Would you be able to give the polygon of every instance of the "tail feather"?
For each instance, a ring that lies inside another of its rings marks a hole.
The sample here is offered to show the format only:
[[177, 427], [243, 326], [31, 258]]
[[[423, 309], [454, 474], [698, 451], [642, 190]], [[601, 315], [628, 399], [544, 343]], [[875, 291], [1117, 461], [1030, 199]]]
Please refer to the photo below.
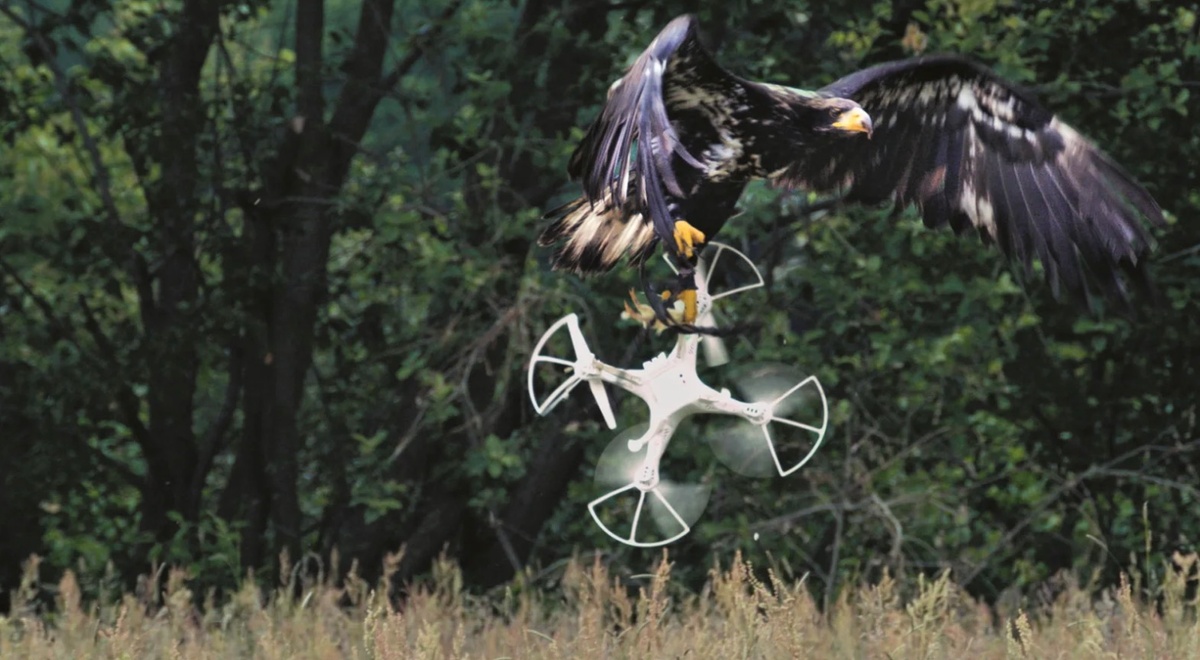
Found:
[[610, 195], [606, 192], [603, 199], [591, 203], [584, 196], [547, 213], [546, 218], [554, 218], [554, 222], [542, 232], [538, 240], [539, 245], [548, 246], [563, 241], [552, 260], [553, 269], [570, 271], [581, 275], [601, 273], [612, 269], [626, 254], [633, 264], [639, 263], [647, 257], [654, 246], [655, 235], [653, 225], [639, 212], [630, 213], [612, 203]]

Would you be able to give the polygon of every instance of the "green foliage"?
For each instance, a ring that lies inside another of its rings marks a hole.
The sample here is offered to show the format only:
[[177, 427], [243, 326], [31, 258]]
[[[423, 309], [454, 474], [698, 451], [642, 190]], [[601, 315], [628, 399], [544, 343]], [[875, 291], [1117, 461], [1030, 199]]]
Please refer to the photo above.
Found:
[[[220, 30], [199, 74], [193, 176], [186, 190], [168, 189], [164, 171], [178, 163], [160, 106], [161, 56], [180, 27], [177, 3], [75, 3], [62, 14], [0, 16], [0, 425], [10, 428], [14, 470], [0, 469], [12, 533], [56, 569], [82, 566], [84, 584], [96, 584], [111, 561], [128, 581], [155, 561], [191, 565], [193, 580], [228, 587], [243, 568], [266, 568], [292, 532], [299, 550], [372, 563], [407, 543], [409, 578], [445, 546], [459, 553], [471, 578], [487, 584], [511, 559], [488, 551], [504, 535], [527, 545], [531, 561], [556, 562], [573, 548], [603, 548], [616, 562], [643, 563], [648, 554], [616, 547], [581, 514], [592, 493], [590, 467], [611, 437], [581, 400], [537, 420], [524, 399], [524, 363], [541, 330], [568, 311], [579, 312], [601, 356], [638, 362], [669, 343], [653, 339], [631, 351], [637, 332], [616, 319], [633, 274], [626, 270], [587, 282], [546, 270], [545, 251], [531, 246], [543, 210], [575, 193], [562, 168], [609, 84], [683, 4], [662, 6], [398, 2], [386, 70], [420, 54], [381, 103], [341, 186], [323, 199], [297, 199], [269, 235], [277, 248], [295, 239], [301, 210], [321, 209], [331, 228], [308, 365], [299, 377], [295, 490], [302, 519], [298, 531], [263, 524], [272, 552], [247, 566], [244, 520], [220, 512], [260, 491], [237, 484], [262, 392], [247, 384], [226, 404], [234, 377], [276, 358], [250, 349], [272, 332], [271, 295], [310, 283], [254, 251], [272, 180], [300, 175], [283, 165], [297, 105], [293, 6], [279, 3], [221, 3]], [[752, 187], [722, 239], [745, 249], [770, 275], [770, 286], [721, 310], [759, 328], [732, 342], [734, 365], [775, 360], [820, 377], [831, 397], [831, 436], [808, 470], [788, 480], [751, 481], [713, 464], [701, 419], [675, 441], [671, 478], [715, 480], [716, 494], [700, 525], [677, 549], [677, 576], [698, 585], [713, 555], [736, 551], [803, 575], [832, 603], [841, 585], [890, 569], [951, 570], [970, 590], [991, 596], [1045, 579], [1063, 567], [1114, 574], [1128, 556], [1153, 565], [1142, 549], [1147, 535], [1162, 549], [1196, 543], [1196, 338], [1200, 307], [1200, 198], [1189, 163], [1200, 161], [1200, 138], [1192, 128], [1200, 66], [1195, 9], [1162, 3], [1076, 1], [1060, 7], [995, 0], [803, 3], [772, 1], [707, 6], [700, 15], [725, 63], [749, 77], [813, 87], [880, 58], [940, 50], [971, 53], [1027, 86], [1145, 182], [1172, 216], [1153, 265], [1164, 303], [1129, 319], [1101, 309], [1091, 313], [1053, 301], [1038, 276], [1026, 277], [976, 241], [924, 229], [912, 213], [820, 207], [819, 200]], [[225, 420], [193, 510], [169, 512], [166, 532], [147, 529], [148, 481], [158, 468], [146, 451], [154, 379], [170, 367], [159, 356], [181, 346], [195, 348], [189, 426], [202, 441]], [[139, 286], [139, 263], [156, 279], [176, 251], [164, 228], [186, 219], [196, 296], [178, 305], [174, 334], [155, 336], [150, 292]], [[328, 3], [321, 68], [324, 98], [331, 107], [349, 82], [341, 59], [354, 52], [358, 3]], [[277, 497], [275, 456], [265, 455], [256, 487]], [[618, 400], [622, 427], [645, 421], [642, 405]], [[23, 23], [59, 48], [53, 58], [41, 53]], [[195, 201], [178, 214], [160, 208], [175, 196]]]
[[178, 530], [172, 538], [151, 548], [148, 559], [155, 567], [186, 566], [195, 578], [194, 584], [202, 589], [221, 588], [238, 582], [242, 577], [242, 564], [239, 557], [239, 532], [234, 525], [215, 515], [205, 513], [199, 521], [189, 521], [175, 511], [170, 514], [178, 526]]

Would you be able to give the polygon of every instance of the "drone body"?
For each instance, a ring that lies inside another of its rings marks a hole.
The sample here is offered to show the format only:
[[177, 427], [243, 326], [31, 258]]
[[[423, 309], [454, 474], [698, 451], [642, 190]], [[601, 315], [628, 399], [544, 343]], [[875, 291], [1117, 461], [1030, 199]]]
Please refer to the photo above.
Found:
[[[620, 542], [639, 547], [653, 547], [673, 542], [690, 532], [691, 524], [703, 509], [703, 502], [696, 506], [700, 491], [677, 487], [661, 478], [659, 466], [672, 437], [685, 418], [698, 413], [738, 416], [756, 430], [747, 435], [772, 462], [773, 471], [784, 477], [800, 469], [815, 453], [824, 438], [828, 420], [827, 400], [818, 380], [811, 375], [780, 394], [759, 401], [747, 402], [736, 400], [726, 388], [719, 391], [704, 383], [698, 375], [697, 362], [703, 343], [714, 339], [693, 333], [679, 333], [674, 348], [647, 361], [638, 369], [624, 369], [601, 362], [587, 346], [575, 314], [568, 314], [550, 327], [535, 347], [528, 372], [529, 392], [536, 411], [543, 416], [565, 399], [576, 386], [587, 381], [609, 428], [616, 429], [616, 420], [604, 385], [612, 385], [627, 391], [645, 401], [651, 414], [645, 431], [627, 440], [620, 438], [606, 451], [598, 470], [597, 480], [616, 487], [589, 503], [589, 513], [606, 534]], [[793, 464], [780, 457], [771, 424], [781, 424], [811, 436], [802, 457]], [[635, 497], [628, 535], [615, 533], [602, 517], [600, 508], [624, 497]], [[761, 276], [754, 270], [759, 281], [712, 296], [707, 289], [706, 267], [699, 269], [697, 305], [700, 319], [710, 318], [714, 300], [762, 286]], [[784, 407], [798, 394], [819, 397], [822, 413], [818, 424], [809, 424], [788, 418]], [[543, 400], [538, 400], [535, 374], [539, 364], [568, 368], [572, 374]], [[549, 340], [565, 328], [576, 357], [572, 360], [544, 355]], [[648, 507], [664, 537], [648, 541], [641, 512]], [[714, 242], [716, 252], [707, 265], [714, 267], [725, 250], [750, 263], [741, 252]], [[700, 485], [702, 496], [707, 502], [707, 489]]]

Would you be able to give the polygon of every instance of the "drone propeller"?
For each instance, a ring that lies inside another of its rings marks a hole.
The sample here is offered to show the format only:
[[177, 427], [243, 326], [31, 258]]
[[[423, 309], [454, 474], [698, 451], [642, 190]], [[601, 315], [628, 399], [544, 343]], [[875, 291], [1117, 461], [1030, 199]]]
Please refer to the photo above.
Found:
[[[617, 541], [637, 547], [656, 547], [670, 543], [688, 534], [707, 506], [712, 487], [706, 484], [679, 484], [660, 478], [657, 461], [648, 462], [646, 434], [649, 425], [643, 424], [622, 431], [606, 448], [597, 462], [594, 482], [603, 493], [588, 505], [589, 512], [602, 530]], [[646, 523], [647, 514], [652, 524]]]
[[719, 460], [738, 473], [751, 477], [787, 476], [804, 466], [823, 442], [828, 425], [828, 403], [819, 381], [814, 377], [801, 378], [793, 368], [775, 364], [765, 364], [748, 369], [735, 382], [746, 401], [758, 404], [751, 415], [719, 425], [709, 437], [710, 446]]
[[[590, 350], [579, 326], [578, 316], [570, 313], [551, 326], [534, 347], [528, 372], [528, 390], [535, 409], [539, 415], [545, 415], [559, 403], [566, 398], [579, 383], [586, 381], [609, 429], [616, 429], [615, 416], [603, 382], [600, 377], [599, 370], [601, 364]], [[543, 400], [539, 401], [535, 385], [535, 370], [540, 365], [551, 365], [570, 370], [570, 376], [560, 384]], [[564, 358], [542, 354], [549, 344], [563, 327], [567, 329], [575, 359], [571, 361]]]

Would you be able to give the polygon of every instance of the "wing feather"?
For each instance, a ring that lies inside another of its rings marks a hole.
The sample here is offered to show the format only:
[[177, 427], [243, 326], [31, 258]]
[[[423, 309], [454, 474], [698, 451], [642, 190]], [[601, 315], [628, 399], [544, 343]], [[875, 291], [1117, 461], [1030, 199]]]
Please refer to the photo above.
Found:
[[[736, 78], [724, 71], [711, 57], [699, 41], [695, 17], [682, 16], [669, 23], [615, 85], [599, 117], [591, 126], [570, 160], [567, 173], [583, 182], [584, 196], [590, 200], [605, 200], [632, 213], [643, 213], [654, 225], [656, 234], [663, 240], [672, 236], [674, 219], [671, 213], [671, 198], [682, 198], [692, 191], [681, 180], [680, 168], [685, 168], [694, 180], [704, 166], [680, 136], [673, 121], [682, 111], [669, 107], [665, 87], [668, 83], [704, 94], [711, 87], [718, 89], [739, 84]], [[639, 196], [630, 199], [629, 190], [636, 190]]]
[[1089, 277], [1104, 294], [1125, 295], [1118, 271], [1143, 279], [1140, 271], [1151, 240], [1142, 222], [1163, 225], [1162, 210], [1144, 188], [1092, 143], [1050, 113], [1029, 93], [1007, 82], [980, 65], [957, 56], [936, 56], [880, 65], [854, 73], [821, 90], [823, 94], [855, 99], [872, 116], [876, 130], [871, 140], [849, 145], [835, 144], [801, 153], [780, 182], [834, 191], [850, 180], [846, 200], [873, 204], [889, 199], [899, 205], [916, 204], [927, 226], [949, 225], [958, 233], [970, 226], [1030, 272], [1035, 258], [1043, 264], [1048, 280], [1074, 297], [1087, 298]]
[[964, 184], [973, 174], [973, 163], [967, 160], [970, 143], [962, 130], [946, 130], [943, 138], [948, 142], [947, 159], [944, 164], [945, 168], [945, 183], [941, 196], [946, 216], [942, 216], [932, 213], [924, 218], [926, 225], [936, 225], [941, 217], [946, 217], [956, 235], [960, 235], [967, 231], [972, 225], [969, 215], [959, 202], [964, 193]]

